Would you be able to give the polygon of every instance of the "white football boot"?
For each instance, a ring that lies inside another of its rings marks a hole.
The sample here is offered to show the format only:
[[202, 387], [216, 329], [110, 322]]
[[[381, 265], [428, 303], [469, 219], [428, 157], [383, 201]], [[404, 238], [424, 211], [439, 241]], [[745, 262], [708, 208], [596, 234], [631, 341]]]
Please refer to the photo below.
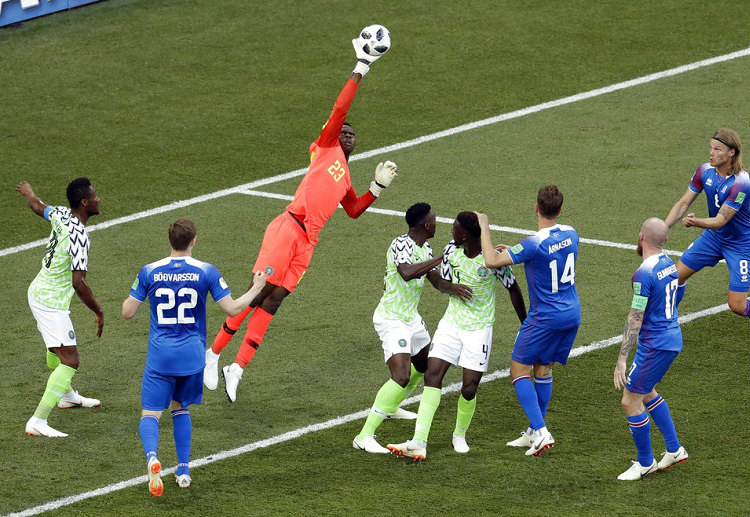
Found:
[[207, 389], [212, 390], [216, 390], [218, 383], [218, 363], [220, 354], [215, 354], [210, 347], [206, 351], [205, 355], [204, 384]]
[[409, 411], [400, 407], [399, 407], [395, 413], [386, 414], [386, 419], [394, 419], [415, 420], [417, 417], [417, 413]]
[[186, 488], [190, 487], [192, 480], [191, 476], [188, 474], [183, 474], [179, 475], [176, 475], [176, 481], [177, 485], [181, 488]]
[[398, 444], [388, 444], [387, 449], [397, 456], [402, 456], [411, 457], [415, 461], [426, 460], [426, 442], [421, 442], [413, 440], [410, 440], [406, 442]]
[[88, 408], [101, 406], [100, 400], [94, 398], [90, 398], [82, 396], [76, 391], [71, 389], [68, 393], [64, 394], [58, 402], [57, 407], [61, 409], [65, 409], [77, 407], [83, 407]]
[[545, 426], [541, 429], [534, 431], [534, 432], [531, 438], [532, 444], [526, 452], [525, 455], [530, 456], [537, 456], [547, 449], [554, 447], [555, 443], [554, 439]]
[[232, 363], [231, 365], [223, 367], [222, 371], [225, 382], [225, 392], [230, 402], [235, 402], [236, 398], [237, 388], [243, 374], [243, 370], [238, 363]]
[[371, 435], [363, 438], [362, 440], [359, 440], [359, 436], [356, 436], [353, 441], [352, 444], [355, 449], [362, 450], [366, 452], [377, 454], [388, 454], [391, 452], [389, 450], [383, 447], [375, 440], [375, 436]]
[[465, 435], [459, 435], [453, 434], [452, 439], [452, 444], [455, 452], [460, 453], [468, 453], [470, 449], [466, 441]]
[[60, 432], [48, 425], [46, 420], [42, 420], [36, 417], [32, 416], [28, 421], [25, 427], [25, 431], [29, 436], [58, 437], [67, 437], [68, 434]]
[[161, 462], [153, 455], [148, 462], [147, 467], [148, 481], [148, 486], [150, 494], [155, 497], [160, 497], [163, 493], [163, 483], [161, 479]]
[[633, 461], [631, 467], [627, 470], [619, 475], [617, 479], [620, 480], [638, 480], [642, 478], [647, 475], [657, 471], [658, 465], [655, 458], [650, 466], [644, 467], [637, 461]]
[[661, 459], [658, 463], [658, 470], [661, 471], [665, 470], [677, 464], [685, 462], [688, 460], [688, 454], [686, 450], [681, 446], [675, 453], [665, 452]]
[[522, 432], [520, 437], [514, 440], [507, 442], [506, 445], [512, 447], [519, 447], [528, 448], [533, 445], [532, 436], [534, 431], [530, 426], [526, 431]]

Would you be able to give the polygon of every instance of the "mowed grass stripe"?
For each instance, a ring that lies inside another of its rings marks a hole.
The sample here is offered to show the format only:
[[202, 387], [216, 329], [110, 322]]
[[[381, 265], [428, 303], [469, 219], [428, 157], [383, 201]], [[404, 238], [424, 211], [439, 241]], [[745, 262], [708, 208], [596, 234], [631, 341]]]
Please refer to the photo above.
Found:
[[[357, 161], [404, 149], [486, 126], [536, 113], [545, 110], [589, 99], [710, 66], [750, 55], [750, 48], [740, 50], [678, 67], [573, 95], [458, 126], [395, 144], [378, 148], [351, 156], [349, 162]], [[89, 226], [89, 232], [107, 228], [219, 198], [251, 189], [293, 178], [304, 174], [308, 168], [301, 168], [292, 171], [206, 194], [175, 202]], [[48, 239], [40, 239], [27, 243], [0, 250], [0, 257], [14, 254], [26, 250], [46, 245]]]
[[[296, 439], [309, 434], [322, 431], [354, 421], [366, 418], [369, 412], [368, 408], [359, 411], [300, 428], [232, 449], [218, 452], [190, 462], [190, 467], [195, 468]], [[94, 490], [62, 498], [18, 512], [8, 514], [2, 517], [26, 517], [36, 515], [71, 505], [84, 500], [105, 495], [148, 482], [148, 475], [143, 475], [99, 488]], [[574, 348], [569, 357], [573, 358], [620, 343], [622, 335], [619, 335]], [[722, 304], [679, 317], [681, 324], [728, 310], [727, 304]], [[485, 383], [509, 377], [509, 369], [507, 368], [484, 375], [480, 383]], [[442, 388], [443, 395], [461, 390], [461, 382], [455, 382]], [[421, 394], [407, 398], [402, 405], [410, 405], [421, 401]], [[163, 476], [170, 475], [176, 471], [176, 465], [162, 470]]]

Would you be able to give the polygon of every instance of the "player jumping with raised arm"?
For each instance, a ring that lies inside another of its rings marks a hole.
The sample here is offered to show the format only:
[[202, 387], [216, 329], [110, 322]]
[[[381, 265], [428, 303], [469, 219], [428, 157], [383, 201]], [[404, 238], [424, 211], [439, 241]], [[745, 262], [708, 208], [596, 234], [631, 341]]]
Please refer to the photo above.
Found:
[[102, 308], [86, 281], [90, 241], [85, 225], [90, 217], [99, 214], [99, 196], [87, 178], [78, 178], [69, 183], [66, 190], [70, 208], [59, 206], [48, 206], [34, 193], [30, 184], [24, 181], [18, 184], [16, 190], [25, 197], [31, 210], [51, 223], [52, 229], [42, 262], [42, 267], [28, 289], [28, 302], [47, 349], [47, 364], [51, 372], [42, 398], [33, 416], [27, 421], [25, 432], [32, 436], [63, 437], [68, 435], [48, 426], [47, 419], [53, 408], [90, 407], [100, 406], [100, 400], [81, 396], [71, 388], [71, 381], [79, 366], [79, 359], [76, 336], [70, 317], [69, 307], [74, 291], [96, 316], [97, 337], [101, 336], [104, 323]]
[[385, 418], [415, 419], [418, 415], [398, 407], [422, 380], [427, 367], [430, 336], [426, 326], [418, 311], [418, 307], [426, 277], [437, 290], [454, 294], [467, 303], [471, 298], [471, 289], [462, 284], [454, 284], [441, 278], [438, 268], [443, 257], [434, 257], [428, 240], [435, 236], [436, 217], [428, 203], [415, 203], [406, 212], [406, 221], [409, 227], [408, 233], [395, 238], [392, 242], [387, 253], [383, 295], [373, 315], [373, 324], [382, 342], [385, 361], [392, 377], [379, 389], [367, 419], [360, 432], [353, 440], [353, 448], [372, 453], [389, 453], [390, 451], [377, 443], [374, 433]]
[[196, 226], [190, 219], [182, 218], [170, 225], [168, 233], [171, 251], [168, 257], [144, 266], [138, 274], [127, 299], [123, 302], [122, 313], [125, 319], [133, 318], [144, 301], [148, 298], [150, 307], [150, 328], [147, 357], [142, 382], [141, 399], [142, 409], [139, 431], [146, 459], [150, 493], [157, 497], [162, 495], [161, 464], [157, 458], [159, 435], [159, 422], [162, 412], [169, 407], [171, 411], [178, 463], [176, 473], [176, 481], [179, 487], [186, 488], [192, 484], [189, 467], [192, 433], [192, 422], [188, 406], [201, 403], [203, 390], [204, 351], [206, 343], [206, 306], [209, 293], [227, 315], [235, 315], [244, 310], [266, 283], [262, 272], [256, 273], [250, 289], [236, 300], [232, 298], [230, 290], [216, 267], [191, 257], [196, 240]]
[[[637, 480], [657, 470], [664, 470], [676, 464], [687, 461], [688, 454], [679, 442], [669, 408], [663, 397], [656, 392], [655, 386], [662, 378], [682, 348], [683, 342], [678, 316], [676, 297], [678, 286], [678, 273], [674, 262], [662, 252], [667, 239], [668, 226], [658, 218], [650, 218], [643, 223], [639, 236], [637, 252], [644, 260], [632, 278], [634, 294], [614, 372], [614, 386], [623, 390], [622, 403], [637, 450], [637, 459], [629, 469], [617, 476], [621, 480]], [[654, 458], [651, 445], [649, 412], [664, 437], [667, 449], [659, 463]], [[630, 370], [626, 375], [626, 359], [638, 341], [637, 349]]]
[[351, 77], [339, 95], [328, 120], [319, 136], [310, 146], [310, 166], [286, 211], [278, 216], [268, 225], [253, 271], [263, 271], [268, 277], [267, 285], [244, 312], [233, 318], [227, 318], [210, 349], [206, 350], [206, 367], [204, 381], [207, 388], [216, 389], [218, 382], [218, 365], [219, 355], [235, 333], [244, 319], [252, 312], [244, 338], [233, 364], [223, 367], [226, 394], [231, 402], [236, 401], [236, 391], [244, 369], [254, 356], [272, 319], [283, 301], [295, 288], [308, 268], [320, 231], [340, 203], [351, 218], [357, 218], [370, 206], [397, 175], [398, 167], [390, 161], [378, 164], [368, 192], [358, 197], [352, 186], [348, 160], [355, 147], [355, 134], [352, 126], [344, 120], [362, 77], [368, 73], [370, 64], [381, 56], [374, 57], [364, 52], [355, 38], [353, 43], [358, 60]]
[[[530, 302], [529, 316], [522, 324], [515, 341], [511, 359], [510, 376], [520, 404], [529, 419], [529, 426], [520, 438], [507, 443], [508, 446], [525, 447], [527, 456], [536, 456], [556, 444], [545, 423], [546, 410], [552, 395], [552, 368], [555, 362], [565, 365], [580, 324], [580, 303], [575, 285], [579, 237], [573, 227], [557, 223], [564, 197], [555, 185], [542, 187], [538, 192], [535, 209], [539, 231], [499, 254], [490, 252], [495, 249], [491, 240], [489, 223], [486, 215], [478, 214], [482, 232], [482, 247], [487, 267], [524, 263]], [[533, 385], [531, 379], [532, 369], [535, 375]]]
[[670, 228], [683, 217], [692, 203], [703, 190], [706, 194], [709, 218], [697, 218], [692, 212], [682, 219], [686, 227], [697, 227], [706, 229], [688, 248], [677, 263], [680, 284], [677, 296], [677, 304], [683, 298], [686, 281], [695, 273], [706, 266], [715, 266], [722, 258], [726, 260], [730, 275], [728, 291], [728, 306], [734, 313], [750, 318], [750, 299], [748, 295], [750, 288], [750, 198], [750, 177], [744, 168], [741, 157], [741, 143], [739, 135], [731, 129], [719, 129], [710, 140], [710, 161], [698, 167], [686, 191], [672, 208], [665, 221]]

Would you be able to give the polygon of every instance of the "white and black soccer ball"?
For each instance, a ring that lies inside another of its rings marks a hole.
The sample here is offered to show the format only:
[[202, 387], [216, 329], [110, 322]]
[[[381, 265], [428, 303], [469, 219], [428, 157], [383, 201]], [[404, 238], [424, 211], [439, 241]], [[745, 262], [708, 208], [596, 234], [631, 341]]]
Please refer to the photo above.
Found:
[[391, 46], [391, 40], [390, 33], [386, 27], [378, 24], [374, 24], [366, 27], [361, 31], [358, 40], [359, 46], [368, 54], [374, 57], [380, 56], [387, 52]]

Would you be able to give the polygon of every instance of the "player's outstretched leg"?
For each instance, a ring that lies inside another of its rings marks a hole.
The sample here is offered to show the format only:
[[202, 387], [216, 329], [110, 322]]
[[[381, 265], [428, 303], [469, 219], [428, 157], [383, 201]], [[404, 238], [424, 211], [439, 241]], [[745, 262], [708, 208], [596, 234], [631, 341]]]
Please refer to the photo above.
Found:
[[658, 463], [658, 470], [665, 470], [677, 464], [688, 461], [688, 453], [680, 444], [668, 405], [662, 396], [657, 394], [656, 398], [645, 402], [646, 408], [665, 440], [666, 447], [666, 451]]
[[249, 307], [235, 317], [227, 317], [220, 330], [217, 334], [211, 347], [206, 350], [206, 365], [204, 369], [204, 385], [210, 390], [215, 390], [218, 385], [218, 365], [221, 352], [226, 346], [232, 338], [246, 317], [249, 315], [253, 308]]
[[362, 450], [373, 453], [388, 453], [389, 451], [378, 444], [375, 440], [375, 432], [384, 419], [390, 414], [394, 413], [398, 407], [399, 402], [404, 399], [402, 398], [404, 388], [397, 383], [392, 379], [388, 379], [379, 390], [376, 396], [374, 403], [360, 432], [353, 440], [353, 446], [355, 449]]
[[251, 362], [260, 345], [274, 315], [259, 307], [253, 313], [250, 318], [245, 336], [235, 359], [231, 366], [225, 366], [222, 370], [225, 381], [225, 391], [230, 402], [235, 402], [237, 395], [237, 387], [242, 377], [243, 371], [249, 362]]
[[47, 384], [45, 391], [34, 414], [27, 423], [25, 430], [27, 434], [34, 436], [57, 437], [65, 437], [68, 435], [50, 427], [47, 423], [47, 419], [52, 410], [57, 404], [61, 397], [60, 393], [67, 393], [70, 389], [71, 380], [76, 372], [75, 369], [63, 364], [58, 364], [50, 375]]
[[176, 481], [179, 487], [186, 488], [190, 486], [192, 480], [190, 475], [189, 466], [191, 448], [192, 430], [192, 423], [189, 409], [185, 408], [180, 408], [171, 411], [173, 422], [173, 432], [178, 462], [176, 473]]

